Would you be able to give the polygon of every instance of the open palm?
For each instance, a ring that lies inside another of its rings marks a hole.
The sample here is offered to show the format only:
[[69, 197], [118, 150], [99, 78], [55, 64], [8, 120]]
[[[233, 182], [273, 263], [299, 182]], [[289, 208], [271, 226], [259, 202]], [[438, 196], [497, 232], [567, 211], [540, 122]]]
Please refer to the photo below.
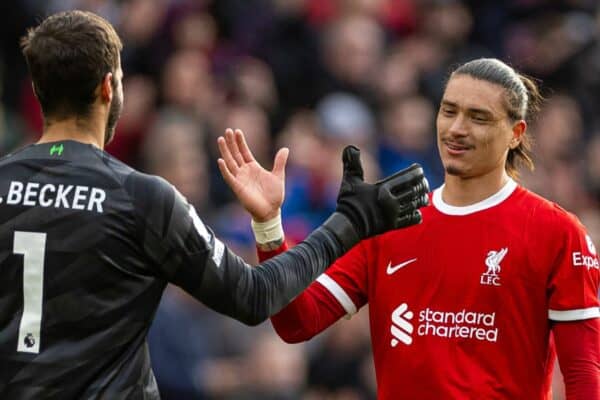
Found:
[[278, 215], [284, 199], [285, 185], [285, 167], [289, 152], [287, 148], [280, 149], [276, 155], [272, 171], [266, 170], [256, 161], [245, 140], [243, 132], [237, 129], [233, 131], [227, 128], [224, 137], [219, 137], [217, 141], [221, 157], [218, 161], [218, 165], [223, 177], [245, 209], [251, 214], [253, 219], [258, 222], [264, 222]]

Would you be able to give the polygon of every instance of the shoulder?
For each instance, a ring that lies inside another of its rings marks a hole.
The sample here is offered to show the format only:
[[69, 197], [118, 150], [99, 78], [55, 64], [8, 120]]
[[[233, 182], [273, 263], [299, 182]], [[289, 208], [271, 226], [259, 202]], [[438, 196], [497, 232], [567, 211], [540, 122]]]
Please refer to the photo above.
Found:
[[124, 185], [128, 191], [136, 192], [142, 194], [149, 192], [172, 192], [174, 189], [170, 183], [160, 176], [148, 174], [135, 170], [134, 170], [125, 178]]
[[94, 148], [93, 151], [100, 161], [110, 170], [113, 177], [122, 187], [132, 200], [135, 203], [145, 209], [149, 207], [153, 204], [157, 205], [170, 200], [171, 203], [176, 191], [172, 185], [162, 177], [141, 172], [117, 159], [106, 152], [99, 149]]
[[537, 228], [537, 230], [545, 233], [558, 234], [556, 233], [568, 234], [573, 232], [577, 232], [585, 230], [582, 224], [576, 216], [556, 203], [545, 198], [526, 189], [520, 188], [523, 199], [523, 206], [529, 209], [531, 213], [531, 224]]
[[18, 158], [21, 154], [22, 153], [30, 147], [31, 146], [25, 146], [23, 147], [15, 150], [1, 157], [0, 158], [0, 166], [9, 163]]
[[175, 200], [177, 192], [171, 184], [163, 178], [159, 176], [143, 173], [134, 169], [124, 181], [123, 186], [138, 208], [140, 208], [143, 214], [151, 210], [162, 209], [171, 209]]
[[526, 189], [522, 188], [523, 196], [523, 205], [531, 209], [534, 216], [539, 222], [552, 224], [559, 223], [579, 223], [576, 216], [556, 203]]
[[124, 163], [103, 150], [90, 146], [91, 151], [99, 162], [107, 169], [108, 169], [112, 174], [120, 183], [124, 183], [127, 178], [133, 173], [137, 172], [134, 168]]

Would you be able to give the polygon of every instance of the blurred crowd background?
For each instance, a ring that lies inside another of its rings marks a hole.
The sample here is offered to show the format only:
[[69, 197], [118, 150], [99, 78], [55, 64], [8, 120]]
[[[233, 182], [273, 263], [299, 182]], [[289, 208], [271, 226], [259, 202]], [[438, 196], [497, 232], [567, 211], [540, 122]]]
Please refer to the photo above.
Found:
[[[141, 170], [163, 176], [178, 188], [222, 239], [250, 262], [257, 262], [248, 216], [238, 205], [217, 170], [216, 138], [227, 127], [243, 129], [258, 161], [270, 168], [274, 152], [281, 146], [290, 147], [283, 218], [288, 241], [299, 242], [333, 210], [341, 174], [341, 149], [350, 142], [360, 147], [368, 181], [386, 175], [417, 161], [422, 164], [433, 187], [439, 186], [444, 178], [435, 143], [435, 114], [450, 67], [480, 56], [498, 57], [540, 81], [548, 101], [529, 127], [535, 142], [536, 171], [522, 174], [521, 183], [575, 213], [585, 223], [597, 246], [600, 233], [600, 14], [597, 0], [183, 0], [21, 0], [0, 3], [0, 154], [5, 154], [38, 138], [43, 124], [18, 44], [26, 29], [51, 12], [76, 8], [94, 11], [114, 23], [124, 43], [123, 58], [125, 103], [115, 139], [106, 151]], [[253, 329], [212, 312], [171, 286], [165, 294], [149, 337], [154, 370], [164, 399], [315, 399], [358, 400], [376, 398], [366, 309], [303, 345], [286, 345], [273, 333], [269, 321]], [[555, 399], [563, 398], [557, 382]]]

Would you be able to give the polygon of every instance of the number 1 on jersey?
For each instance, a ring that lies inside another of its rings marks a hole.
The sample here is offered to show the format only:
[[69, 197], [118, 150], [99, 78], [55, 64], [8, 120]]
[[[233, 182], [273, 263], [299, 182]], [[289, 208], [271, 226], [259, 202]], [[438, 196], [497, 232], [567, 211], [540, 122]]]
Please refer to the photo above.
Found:
[[39, 353], [43, 295], [44, 265], [46, 237], [46, 233], [15, 231], [14, 238], [13, 253], [23, 255], [23, 313], [19, 327], [17, 351], [32, 353]]

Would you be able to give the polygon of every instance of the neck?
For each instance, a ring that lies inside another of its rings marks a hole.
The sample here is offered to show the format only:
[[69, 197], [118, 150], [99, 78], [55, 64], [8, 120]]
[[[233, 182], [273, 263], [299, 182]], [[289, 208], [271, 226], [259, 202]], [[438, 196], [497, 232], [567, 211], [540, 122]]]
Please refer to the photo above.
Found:
[[499, 191], [510, 179], [505, 170], [503, 169], [498, 172], [494, 171], [485, 175], [472, 178], [467, 178], [446, 174], [442, 196], [445, 203], [454, 206], [467, 206], [481, 201], [491, 196]]
[[105, 124], [99, 123], [94, 118], [84, 119], [73, 117], [69, 118], [57, 121], [51, 121], [46, 123], [41, 137], [37, 143], [44, 143], [65, 140], [72, 140], [93, 145], [101, 149], [104, 149], [104, 136]]

